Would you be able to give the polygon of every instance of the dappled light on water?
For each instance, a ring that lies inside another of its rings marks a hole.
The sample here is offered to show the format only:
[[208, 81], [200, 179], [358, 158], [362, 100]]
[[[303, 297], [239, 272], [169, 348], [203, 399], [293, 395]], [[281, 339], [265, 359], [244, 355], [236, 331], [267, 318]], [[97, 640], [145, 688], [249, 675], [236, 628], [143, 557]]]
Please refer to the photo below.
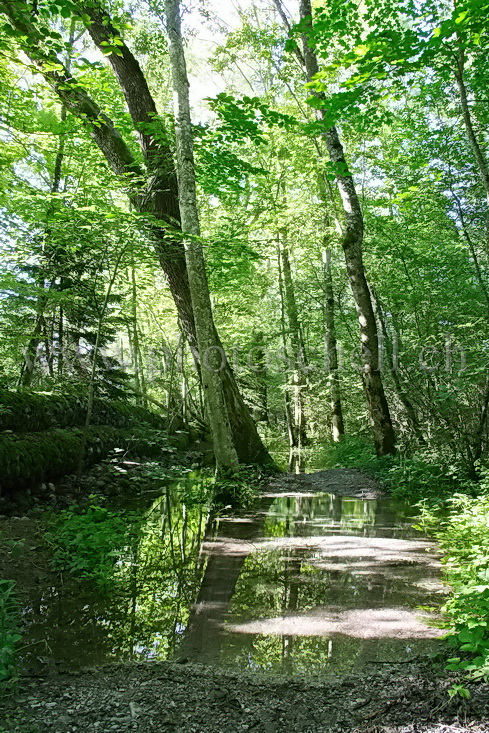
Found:
[[211, 540], [203, 544], [208, 559], [204, 578], [179, 652], [192, 659], [210, 664], [284, 673], [304, 673], [345, 672], [371, 663], [402, 662], [434, 649], [441, 632], [434, 623], [434, 618], [420, 607], [438, 606], [444, 591], [439, 575], [439, 562], [434, 546], [414, 529], [406, 507], [388, 500], [368, 500], [340, 497], [330, 494], [298, 494], [265, 496], [254, 518], [254, 524], [221, 519]]
[[434, 649], [441, 633], [424, 607], [437, 606], [444, 591], [439, 578], [439, 562], [434, 547], [415, 530], [406, 507], [387, 500], [369, 500], [339, 497], [332, 494], [270, 494], [261, 498], [252, 512], [210, 520], [204, 493], [195, 489], [197, 478], [165, 487], [161, 496], [141, 511], [143, 519], [131, 546], [114, 548], [116, 571], [110, 592], [97, 590], [92, 583], [64, 578], [58, 585], [42, 592], [36, 602], [23, 609], [27, 629], [24, 665], [52, 664], [82, 667], [113, 661], [184, 659], [225, 667], [287, 673], [345, 672], [371, 663], [400, 662]]

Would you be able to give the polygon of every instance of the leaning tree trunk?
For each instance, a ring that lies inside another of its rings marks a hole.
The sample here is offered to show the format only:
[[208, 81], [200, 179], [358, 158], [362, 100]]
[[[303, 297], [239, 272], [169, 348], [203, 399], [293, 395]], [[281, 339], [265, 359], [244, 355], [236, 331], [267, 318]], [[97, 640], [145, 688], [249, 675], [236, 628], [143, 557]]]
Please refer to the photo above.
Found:
[[175, 104], [176, 142], [179, 204], [185, 247], [185, 253], [199, 353], [204, 395], [216, 461], [218, 470], [231, 471], [238, 467], [238, 458], [234, 445], [225, 399], [220, 369], [225, 358], [216, 337], [202, 245], [197, 201], [192, 129], [189, 96], [189, 85], [181, 32], [180, 0], [165, 0], [166, 29], [169, 45], [169, 52]]
[[[174, 169], [172, 152], [165, 140], [164, 128], [159, 136], [155, 136], [148, 124], [156, 125], [159, 119], [156, 106], [139, 63], [122, 40], [117, 54], [112, 54], [108, 57], [122, 90], [135, 127], [139, 132], [140, 143], [150, 176], [150, 187], [135, 196], [133, 202], [138, 211], [153, 214], [161, 224], [152, 230], [160, 263], [165, 273], [178, 313], [180, 324], [195, 359], [199, 359], [194, 319], [183, 244], [180, 238], [172, 236], [167, 225], [180, 226], [180, 216], [178, 200], [178, 185]], [[233, 435], [233, 441], [241, 463], [273, 465], [273, 461], [264, 446], [248, 408], [244, 402], [229, 362], [225, 362], [221, 373], [227, 409]], [[128, 159], [129, 150], [125, 144], [122, 159], [118, 152], [123, 141], [113, 127], [119, 139], [105, 152], [107, 145], [106, 135], [100, 135], [98, 127], [92, 128], [92, 133], [109, 163], [121, 176], [141, 175], [135, 168], [135, 161]], [[81, 4], [84, 11], [91, 19], [89, 31], [95, 44], [104, 52], [104, 45], [119, 33], [108, 20], [107, 12]], [[222, 349], [217, 331], [214, 338]]]
[[475, 131], [471, 114], [464, 77], [465, 55], [463, 47], [461, 47], [456, 62], [455, 75], [459, 91], [462, 114], [467, 135], [474, 157], [478, 167], [482, 183], [485, 191], [487, 204], [486, 221], [486, 234], [488, 253], [489, 251], [489, 165]]
[[[356, 307], [360, 328], [362, 368], [362, 378], [373, 430], [373, 436], [377, 455], [393, 454], [395, 450], [395, 435], [379, 369], [379, 352], [377, 328], [369, 290], [365, 275], [362, 252], [364, 229], [363, 215], [352, 175], [349, 171], [343, 148], [336, 127], [330, 125], [325, 131], [324, 136], [327, 150], [335, 171], [337, 185], [343, 206], [345, 221], [342, 243], [350, 284]], [[303, 53], [306, 73], [309, 81], [319, 72], [318, 61], [309, 39], [313, 29], [311, 0], [300, 0], [300, 15], [303, 28], [311, 32], [303, 34]], [[327, 118], [322, 108], [317, 111], [318, 118], [324, 122]], [[314, 93], [321, 101], [325, 101], [324, 94]]]
[[[68, 110], [82, 121], [112, 170], [126, 184], [131, 202], [137, 212], [154, 216], [154, 223], [150, 231], [163, 270], [176, 306], [180, 325], [194, 356], [198, 358], [196, 334], [182, 239], [172, 236], [171, 229], [179, 225], [178, 189], [170, 148], [165, 142], [165, 130], [161, 128], [161, 134], [155, 136], [148, 126], [157, 124], [158, 117], [155, 104], [140, 65], [122, 40], [117, 53], [108, 56], [123, 92], [140, 141], [145, 160], [146, 171], [137, 163], [131, 151], [112, 121], [98, 106], [80, 85], [73, 83], [72, 75], [63, 67], [55, 53], [45, 50], [44, 41], [28, 12], [23, 12], [20, 7], [0, 0], [0, 11], [4, 12], [21, 35], [23, 49], [46, 79]], [[255, 424], [238, 388], [231, 366], [226, 362], [222, 371], [223, 386], [235, 446], [241, 463], [270, 465], [274, 463], [259, 436]], [[89, 31], [95, 43], [106, 53], [106, 44], [110, 44], [119, 33], [110, 22], [106, 11], [80, 3], [80, 8], [91, 20]]]

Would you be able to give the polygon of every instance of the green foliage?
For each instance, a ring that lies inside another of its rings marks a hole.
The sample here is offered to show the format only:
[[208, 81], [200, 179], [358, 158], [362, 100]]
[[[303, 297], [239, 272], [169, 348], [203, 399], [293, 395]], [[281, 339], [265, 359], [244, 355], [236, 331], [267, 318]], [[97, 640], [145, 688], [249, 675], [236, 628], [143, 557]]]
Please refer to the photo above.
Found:
[[433, 452], [426, 451], [409, 458], [397, 458], [390, 460], [383, 460], [375, 473], [388, 489], [390, 494], [395, 498], [416, 501], [426, 498], [442, 501], [457, 491], [475, 492], [477, 488], [476, 484], [468, 478], [463, 466], [451, 463], [447, 457], [440, 456]]
[[141, 519], [135, 513], [112, 511], [93, 502], [88, 508], [74, 506], [53, 516], [49, 522], [46, 538], [53, 548], [53, 565], [57, 570], [69, 572], [75, 576], [92, 580], [101, 588], [108, 590], [117, 580], [117, 559], [123, 549], [136, 540]]
[[12, 679], [15, 675], [16, 657], [16, 647], [21, 639], [21, 635], [19, 632], [19, 612], [18, 603], [14, 594], [15, 582], [7, 580], [0, 580], [0, 684]]
[[[87, 409], [87, 398], [83, 395], [58, 394], [27, 392], [16, 392], [0, 389], [0, 431], [6, 430], [24, 432], [38, 431], [59, 428], [83, 426], [85, 422]], [[91, 422], [94, 425], [104, 425], [119, 428], [127, 428], [146, 425], [158, 429], [165, 429], [166, 420], [141, 407], [122, 402], [95, 398]]]
[[470, 678], [489, 678], [489, 507], [488, 480], [487, 472], [482, 483], [483, 495], [476, 497], [458, 494], [447, 500], [442, 507], [427, 502], [421, 503], [422, 516], [419, 527], [433, 535], [443, 550], [446, 578], [452, 589], [450, 596], [442, 608], [448, 619], [450, 627], [450, 643], [461, 652], [449, 660], [448, 669], [467, 673]]
[[448, 453], [444, 455], [431, 450], [419, 451], [413, 456], [407, 457], [402, 456], [377, 458], [370, 442], [358, 436], [348, 436], [338, 443], [329, 443], [314, 452], [311, 465], [318, 468], [330, 468], [341, 467], [358, 469], [374, 476], [394, 498], [415, 501], [426, 499], [442, 502], [457, 492], [463, 491], [474, 494], [478, 491], [478, 485], [467, 476], [466, 467], [461, 463], [454, 462]]
[[344, 467], [362, 469], [367, 469], [373, 467], [376, 463], [375, 453], [371, 444], [363, 438], [356, 436], [347, 436], [338, 443], [329, 442], [320, 446], [314, 450], [311, 460], [312, 467], [326, 469], [340, 467]]
[[261, 469], [255, 466], [240, 466], [236, 473], [228, 476], [224, 475], [219, 475], [216, 479], [214, 486], [214, 505], [218, 508], [227, 508], [242, 509], [249, 508], [258, 496], [264, 484], [266, 476]]

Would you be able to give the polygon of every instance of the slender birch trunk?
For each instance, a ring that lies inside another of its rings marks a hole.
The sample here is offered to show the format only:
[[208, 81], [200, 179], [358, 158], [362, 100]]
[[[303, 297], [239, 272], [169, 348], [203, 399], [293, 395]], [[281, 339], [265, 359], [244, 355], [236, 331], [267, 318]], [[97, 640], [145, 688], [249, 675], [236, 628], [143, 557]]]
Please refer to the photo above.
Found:
[[181, 31], [180, 0], [165, 0], [165, 13], [174, 96], [176, 132], [176, 150], [180, 214], [184, 237], [185, 255], [199, 352], [204, 393], [216, 461], [218, 470], [231, 471], [238, 467], [238, 458], [234, 445], [220, 370], [225, 355], [216, 337], [202, 245], [200, 239], [200, 227], [197, 203], [194, 158], [189, 96], [189, 87]]
[[[282, 247], [279, 242], [277, 254], [278, 258], [279, 289], [281, 309], [281, 325], [284, 359], [286, 366], [286, 372], [284, 388], [284, 401], [285, 413], [289, 443], [289, 455], [288, 468], [290, 472], [300, 473], [303, 469], [302, 438], [301, 431], [303, 427], [301, 395], [296, 382], [297, 373], [296, 366], [296, 355], [289, 353], [289, 346], [290, 323], [285, 323], [288, 319], [287, 308], [287, 298], [283, 268]], [[291, 381], [289, 373], [290, 368], [293, 372]], [[290, 398], [293, 393], [294, 399]], [[292, 353], [294, 348], [292, 343]]]
[[[345, 222], [342, 244], [351, 288], [356, 306], [360, 329], [362, 368], [362, 378], [371, 421], [376, 452], [378, 456], [395, 453], [395, 435], [379, 369], [379, 353], [377, 328], [369, 290], [365, 275], [362, 252], [364, 229], [363, 215], [352, 175], [349, 171], [343, 148], [336, 127], [330, 126], [325, 130], [324, 137], [329, 157], [335, 168], [336, 180], [343, 207]], [[309, 43], [308, 34], [303, 34], [303, 53], [307, 77], [309, 81], [319, 72], [317, 57]], [[313, 31], [311, 0], [300, 0], [300, 15], [303, 26]], [[320, 108], [317, 113], [318, 119], [325, 120], [325, 112]], [[319, 99], [324, 99], [324, 95], [315, 92]]]
[[404, 408], [409, 423], [414, 434], [419, 444], [425, 446], [426, 442], [414, 407], [409, 398], [408, 395], [401, 382], [398, 371], [392, 341], [388, 331], [383, 308], [378, 295], [375, 289], [371, 287], [372, 296], [383, 339], [388, 365], [397, 395]]
[[341, 397], [340, 378], [339, 374], [335, 317], [334, 295], [331, 262], [331, 251], [328, 247], [323, 250], [323, 259], [325, 290], [325, 323], [326, 327], [325, 342], [328, 370], [330, 385], [331, 423], [332, 437], [334, 442], [339, 442], [345, 433]]
[[262, 331], [254, 331], [252, 335], [253, 351], [253, 369], [256, 379], [256, 390], [258, 398], [258, 404], [255, 410], [255, 419], [267, 423], [269, 422], [268, 407], [267, 361], [265, 347], [265, 339]]
[[283, 280], [285, 300], [285, 306], [289, 328], [289, 336], [292, 348], [293, 370], [292, 378], [294, 399], [294, 418], [296, 429], [298, 451], [302, 449], [307, 442], [307, 434], [304, 401], [304, 393], [306, 386], [306, 381], [304, 371], [306, 364], [306, 359], [301, 326], [299, 318], [287, 244], [283, 243], [279, 250]]

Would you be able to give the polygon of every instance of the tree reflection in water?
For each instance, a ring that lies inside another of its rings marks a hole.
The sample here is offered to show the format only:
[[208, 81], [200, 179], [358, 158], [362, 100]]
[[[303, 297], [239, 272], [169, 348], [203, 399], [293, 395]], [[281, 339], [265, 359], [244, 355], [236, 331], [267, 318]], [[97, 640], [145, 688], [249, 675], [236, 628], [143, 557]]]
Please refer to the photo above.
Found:
[[221, 521], [216, 534], [204, 547], [209, 558], [205, 575], [183, 642], [184, 653], [194, 660], [218, 665], [290, 673], [304, 673], [347, 670], [375, 660], [395, 660], [433, 648], [439, 631], [417, 616], [416, 606], [438, 603], [443, 589], [439, 580], [439, 565], [432, 546], [411, 527], [406, 507], [387, 500], [365, 500], [344, 498], [328, 494], [270, 497], [264, 500], [261, 509], [254, 517]]
[[89, 584], [68, 582], [49, 589], [23, 611], [28, 628], [26, 662], [31, 665], [40, 654], [70, 666], [87, 666], [113, 660], [167, 659], [181, 656], [209, 664], [289, 673], [304, 672], [344, 671], [377, 659], [394, 660], [432, 648], [439, 631], [417, 617], [416, 606], [438, 604], [441, 591], [438, 562], [432, 546], [411, 528], [406, 508], [387, 500], [348, 499], [329, 494], [268, 495], [261, 500], [254, 513], [208, 520], [208, 509], [195, 478], [168, 487], [146, 512], [142, 528], [132, 547], [114, 548], [117, 560], [117, 582], [109, 596], [98, 593]]
[[206, 479], [191, 477], [162, 489], [164, 493], [143, 511], [144, 517], [140, 531], [131, 547], [113, 548], [117, 566], [114, 584], [109, 593], [101, 593], [89, 581], [61, 578], [59, 585], [42, 590], [41, 594], [24, 608], [23, 615], [26, 628], [26, 646], [22, 661], [29, 666], [37, 666], [38, 661], [52, 661], [72, 667], [93, 665], [116, 660], [164, 659], [172, 655], [188, 619], [189, 611], [201, 581], [205, 560], [200, 551], [208, 519]]

